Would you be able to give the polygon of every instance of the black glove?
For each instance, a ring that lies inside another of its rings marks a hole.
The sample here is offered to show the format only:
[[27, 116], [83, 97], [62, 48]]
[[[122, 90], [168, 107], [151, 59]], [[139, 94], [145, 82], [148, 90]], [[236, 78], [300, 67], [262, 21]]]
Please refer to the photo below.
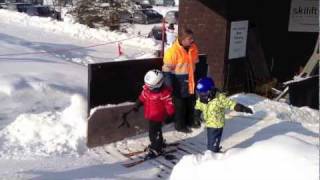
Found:
[[245, 106], [241, 104], [237, 103], [234, 109], [235, 111], [239, 112], [243, 112], [253, 114], [253, 110], [252, 112], [251, 108]]
[[135, 104], [132, 110], [135, 112], [138, 112], [140, 107], [143, 105], [141, 101], [138, 99]]
[[166, 118], [164, 122], [165, 124], [169, 124], [173, 122], [174, 122], [174, 116], [170, 116], [166, 117]]
[[201, 113], [203, 113], [199, 110], [195, 109], [194, 112], [194, 122], [202, 122]]

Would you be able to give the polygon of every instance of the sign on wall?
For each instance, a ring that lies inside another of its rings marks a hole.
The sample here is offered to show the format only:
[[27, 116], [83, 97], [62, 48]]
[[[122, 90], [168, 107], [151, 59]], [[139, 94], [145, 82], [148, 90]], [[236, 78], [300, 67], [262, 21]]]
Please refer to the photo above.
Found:
[[246, 55], [247, 34], [248, 32], [248, 20], [243, 20], [245, 21], [237, 21], [231, 22], [230, 33], [230, 37], [229, 50], [228, 59], [232, 59], [245, 57]]
[[294, 32], [319, 32], [319, 0], [292, 0], [291, 3], [290, 13], [288, 30]]

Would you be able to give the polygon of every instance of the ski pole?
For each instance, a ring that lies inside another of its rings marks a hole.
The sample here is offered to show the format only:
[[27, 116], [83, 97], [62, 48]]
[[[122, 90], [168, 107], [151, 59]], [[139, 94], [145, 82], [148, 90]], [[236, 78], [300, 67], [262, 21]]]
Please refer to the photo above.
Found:
[[128, 111], [122, 114], [122, 121], [123, 119], [122, 123], [117, 127], [119, 128], [125, 125], [126, 125], [128, 129], [130, 126], [129, 122], [127, 120], [127, 115], [131, 113], [133, 110], [133, 108]]

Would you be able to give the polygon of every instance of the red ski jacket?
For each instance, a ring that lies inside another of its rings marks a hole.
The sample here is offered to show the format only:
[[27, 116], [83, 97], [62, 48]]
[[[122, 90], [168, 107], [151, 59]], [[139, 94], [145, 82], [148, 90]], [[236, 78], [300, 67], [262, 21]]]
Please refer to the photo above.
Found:
[[171, 89], [167, 87], [163, 87], [159, 92], [154, 92], [150, 90], [144, 85], [141, 93], [139, 97], [139, 100], [143, 103], [144, 107], [144, 115], [145, 119], [152, 121], [159, 122], [163, 122], [167, 116], [171, 116], [174, 114], [175, 110], [172, 100], [171, 91]]

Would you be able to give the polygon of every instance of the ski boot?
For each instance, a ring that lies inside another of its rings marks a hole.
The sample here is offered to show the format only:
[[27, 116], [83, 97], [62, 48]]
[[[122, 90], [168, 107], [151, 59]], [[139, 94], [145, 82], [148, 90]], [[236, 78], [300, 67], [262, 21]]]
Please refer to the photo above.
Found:
[[148, 149], [148, 153], [147, 154], [144, 158], [144, 160], [152, 159], [157, 157], [161, 155], [163, 152], [164, 151], [158, 151], [149, 147]]
[[163, 138], [162, 145], [162, 149], [165, 149], [167, 146], [166, 140], [164, 139]]
[[222, 153], [221, 148], [222, 150], [222, 146], [220, 146], [215, 150], [212, 152], [217, 153]]

